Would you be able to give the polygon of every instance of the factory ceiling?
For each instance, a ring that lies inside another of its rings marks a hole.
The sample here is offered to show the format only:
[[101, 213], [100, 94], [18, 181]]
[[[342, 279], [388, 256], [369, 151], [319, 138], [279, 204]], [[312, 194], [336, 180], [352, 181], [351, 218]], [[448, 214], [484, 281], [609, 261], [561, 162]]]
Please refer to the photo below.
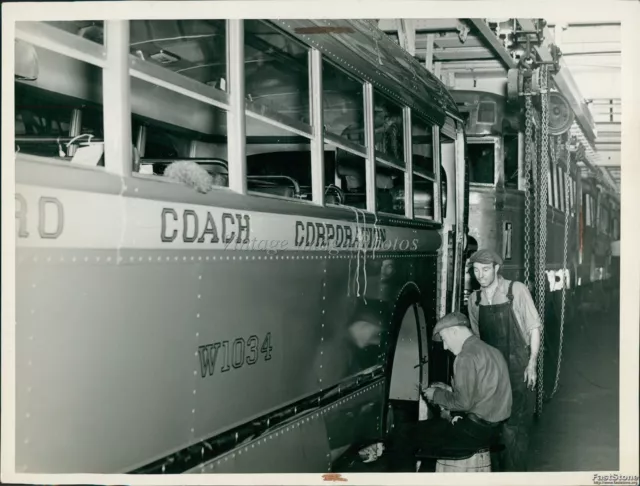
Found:
[[479, 89], [503, 94], [507, 88], [509, 69], [516, 67], [525, 51], [526, 39], [542, 61], [551, 62], [558, 55], [560, 70], [554, 77], [554, 84], [573, 109], [575, 121], [572, 131], [588, 145], [588, 169], [600, 172], [602, 180], [620, 191], [621, 140], [621, 28], [619, 23], [605, 22], [555, 22], [551, 19], [451, 19], [379, 19], [378, 26], [397, 41], [452, 89]]

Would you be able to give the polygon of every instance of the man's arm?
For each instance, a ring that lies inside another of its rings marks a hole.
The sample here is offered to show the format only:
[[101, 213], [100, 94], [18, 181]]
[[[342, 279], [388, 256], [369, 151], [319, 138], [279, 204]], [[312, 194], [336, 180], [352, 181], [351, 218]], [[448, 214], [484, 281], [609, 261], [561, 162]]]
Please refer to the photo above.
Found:
[[523, 379], [527, 384], [528, 387], [533, 390], [537, 382], [537, 359], [539, 351], [541, 337], [539, 328], [537, 328], [532, 330], [530, 336], [531, 344], [529, 362], [525, 371]]
[[514, 310], [517, 313], [520, 326], [524, 334], [529, 336], [530, 354], [527, 368], [525, 371], [524, 379], [530, 388], [534, 387], [537, 381], [537, 360], [540, 347], [542, 323], [528, 288], [524, 284], [518, 283], [517, 292], [514, 292]]
[[539, 352], [541, 337], [540, 328], [536, 328], [531, 331], [530, 335], [531, 341], [531, 350], [530, 355], [529, 364], [536, 363]]
[[520, 324], [526, 334], [530, 334], [532, 330], [542, 328], [542, 323], [534, 302], [528, 288], [522, 282], [514, 282], [514, 311], [516, 312]]
[[474, 361], [471, 357], [459, 357], [455, 360], [454, 370], [453, 391], [449, 391], [438, 387], [433, 393], [432, 401], [437, 404], [451, 411], [459, 411], [464, 412], [469, 411], [474, 404], [474, 399], [473, 395], [476, 385], [477, 372]]

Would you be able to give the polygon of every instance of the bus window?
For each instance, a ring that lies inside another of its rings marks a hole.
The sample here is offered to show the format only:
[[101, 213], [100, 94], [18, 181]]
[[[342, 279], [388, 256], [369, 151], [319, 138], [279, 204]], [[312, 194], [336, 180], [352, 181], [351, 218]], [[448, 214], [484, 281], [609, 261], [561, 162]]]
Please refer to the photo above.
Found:
[[434, 134], [432, 126], [423, 120], [414, 116], [412, 119], [412, 144], [413, 152], [412, 156], [413, 170], [413, 194], [414, 216], [420, 218], [435, 219], [434, 195], [438, 193], [435, 192], [435, 182], [436, 178], [434, 168]]
[[504, 173], [505, 187], [516, 189], [518, 188], [518, 178], [519, 174], [518, 165], [518, 138], [517, 134], [504, 135], [504, 167], [505, 175]]
[[228, 162], [226, 142], [222, 140], [214, 140], [210, 138], [201, 138], [200, 134], [175, 128], [161, 127], [148, 121], [138, 119], [134, 117], [132, 125], [133, 138], [140, 157], [140, 173], [145, 174], [164, 175], [165, 169], [173, 162], [186, 160], [195, 162], [207, 171], [213, 178], [213, 187], [228, 187]]
[[556, 208], [564, 212], [564, 174], [559, 165], [556, 165], [555, 167], [556, 181], [557, 179], [556, 187], [557, 185], [556, 193], [557, 199], [556, 204]]
[[404, 166], [404, 150], [403, 121], [402, 108], [389, 100], [378, 92], [374, 91], [374, 114], [375, 136], [375, 143], [376, 151], [381, 153], [397, 165]]
[[[226, 111], [222, 108], [137, 77], [131, 77], [132, 140], [139, 154], [139, 164], [134, 163], [134, 171], [141, 174], [163, 176], [168, 166], [174, 162], [187, 160], [197, 163], [213, 177], [213, 187], [228, 187], [227, 116]], [[136, 20], [130, 22], [131, 54], [139, 58], [141, 62], [155, 66], [152, 73], [163, 81], [190, 91], [194, 80], [207, 86], [203, 90], [213, 99], [221, 99], [221, 91], [226, 90], [226, 40], [224, 20]]]
[[[451, 202], [451, 208], [453, 212], [449, 212], [450, 216], [454, 216], [456, 204], [455, 201], [455, 184], [449, 185], [447, 174], [448, 173], [455, 178], [456, 170], [456, 152], [455, 139], [449, 137], [447, 134], [440, 132], [439, 136], [440, 144], [440, 195], [441, 217], [444, 222], [447, 218], [449, 205], [448, 199], [452, 196], [454, 196]], [[451, 189], [451, 194], [448, 193]]]
[[[251, 193], [304, 200], [311, 200], [310, 114], [309, 93], [309, 49], [265, 22], [257, 20], [245, 20], [244, 24], [245, 32], [245, 93], [250, 113], [246, 118], [247, 187]], [[292, 152], [286, 156], [279, 156], [284, 152]], [[300, 130], [308, 136], [299, 135]]]
[[592, 225], [592, 216], [591, 197], [589, 194], [585, 194], [584, 198], [585, 202], [586, 211], [585, 212], [585, 226], [591, 227]]
[[247, 181], [248, 192], [299, 199], [311, 200], [311, 166], [310, 143], [308, 139], [270, 124], [248, 117], [246, 127]]
[[435, 219], [434, 194], [435, 183], [428, 179], [424, 178], [419, 175], [414, 173], [413, 180], [413, 187], [414, 213], [415, 217], [420, 218]]
[[435, 179], [433, 148], [433, 136], [432, 125], [414, 116], [412, 118], [412, 154], [413, 170], [418, 171], [431, 176]]
[[[363, 82], [353, 78], [323, 58], [323, 110], [325, 134], [325, 198], [327, 204], [340, 204], [366, 210], [366, 160], [364, 112], [364, 91]], [[327, 154], [332, 154], [329, 160]]]
[[309, 88], [309, 49], [263, 21], [257, 20], [244, 20], [245, 36], [245, 94], [249, 103], [261, 108], [268, 108], [289, 120], [310, 124]]
[[565, 176], [568, 180], [568, 204], [567, 211], [572, 211], [573, 209], [573, 200], [574, 196], [573, 191], [573, 180], [570, 174], [570, 172], [565, 172]]
[[[277, 147], [272, 147], [269, 151], [247, 154], [247, 172], [249, 176], [249, 190], [254, 192], [269, 193], [308, 201], [312, 201], [311, 160], [311, 152], [307, 150], [298, 150], [291, 146], [281, 145], [282, 151], [272, 151]], [[344, 193], [339, 187], [341, 183], [335, 181], [336, 166], [335, 162], [336, 150], [325, 150], [324, 155], [325, 203], [339, 205], [344, 204]], [[256, 148], [248, 143], [247, 150]], [[276, 193], [278, 186], [280, 193]]]
[[405, 189], [404, 191], [405, 182], [404, 171], [402, 171], [377, 161], [376, 166], [376, 211], [405, 216]]
[[[164, 171], [162, 168], [177, 160], [192, 159], [201, 165], [213, 158], [227, 159], [227, 146], [226, 111], [140, 79], [132, 78], [132, 136], [140, 156], [140, 173], [161, 175]], [[216, 186], [227, 185], [216, 182]]]
[[[15, 142], [17, 151], [86, 166], [104, 166], [102, 143], [103, 133], [102, 98], [102, 70], [98, 67], [43, 48], [32, 46], [32, 49], [21, 49], [17, 51], [16, 64], [16, 73], [27, 61], [37, 63], [37, 76], [16, 76], [15, 87]], [[67, 30], [73, 32], [77, 31], [72, 22], [68, 22]], [[93, 145], [91, 150], [78, 152], [78, 148]], [[34, 56], [27, 59], [18, 59], [21, 55]], [[79, 39], [79, 43], [90, 42]]]
[[563, 210], [563, 187], [564, 181], [563, 183], [562, 170], [557, 164], [554, 169], [556, 178], [556, 190], [555, 188], [556, 202], [555, 207], [560, 210]]
[[558, 189], [556, 177], [555, 170], [550, 163], [547, 172], [547, 202], [550, 206], [555, 207], [554, 203], [558, 203]]
[[130, 25], [130, 32], [131, 54], [141, 59], [158, 65], [184, 76], [222, 91], [226, 90], [227, 67], [226, 44], [226, 20], [131, 20]]
[[[325, 131], [340, 137], [356, 128], [363, 131], [364, 124], [363, 83], [354, 79], [335, 66], [323, 59], [323, 112]], [[357, 142], [364, 147], [364, 136], [359, 136]]]
[[70, 128], [74, 107], [60, 97], [34, 89], [28, 86], [17, 84], [15, 91], [15, 127], [16, 143], [19, 147], [20, 152], [49, 157], [58, 157], [61, 147], [56, 141], [59, 137], [68, 138], [70, 134]]
[[[344, 204], [358, 209], [367, 210], [366, 197], [367, 188], [366, 175], [366, 158], [341, 148], [326, 144], [335, 154], [335, 184], [342, 192], [344, 196]], [[329, 183], [328, 178], [325, 182]]]
[[493, 143], [470, 143], [467, 147], [469, 162], [469, 179], [471, 183], [494, 184], [495, 176], [495, 149]]

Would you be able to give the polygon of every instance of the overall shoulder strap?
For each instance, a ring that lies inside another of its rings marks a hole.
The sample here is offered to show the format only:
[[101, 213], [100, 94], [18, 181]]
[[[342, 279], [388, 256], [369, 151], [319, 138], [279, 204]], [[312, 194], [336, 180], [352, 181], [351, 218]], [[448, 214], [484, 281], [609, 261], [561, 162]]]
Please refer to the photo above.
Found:
[[479, 308], [481, 301], [481, 290], [477, 290], [475, 293], [476, 295], [476, 306], [478, 306]]
[[513, 294], [513, 287], [514, 281], [511, 281], [509, 284], [507, 296], [507, 298], [509, 302], [513, 302], [514, 297]]

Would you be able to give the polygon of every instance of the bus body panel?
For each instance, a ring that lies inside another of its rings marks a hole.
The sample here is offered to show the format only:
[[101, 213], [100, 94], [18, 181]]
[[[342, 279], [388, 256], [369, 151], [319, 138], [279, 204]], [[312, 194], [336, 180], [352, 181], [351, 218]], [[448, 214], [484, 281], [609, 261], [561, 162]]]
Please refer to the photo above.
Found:
[[[49, 186], [32, 185], [25, 165], [38, 163], [24, 160], [17, 181], [17, 383], [28, 384], [17, 391], [18, 434], [29, 438], [29, 444], [18, 444], [17, 459], [26, 471], [71, 472], [124, 471], [192, 444], [337, 384], [370, 368], [382, 368], [386, 357], [377, 334], [388, 335], [393, 307], [405, 282], [414, 281], [426, 299], [435, 301], [435, 262], [440, 240], [437, 230], [411, 229], [386, 225], [384, 220], [367, 228], [382, 235], [397, 248], [357, 251], [345, 249], [326, 251], [294, 246], [307, 234], [295, 230], [310, 222], [352, 230], [354, 236], [362, 221], [319, 218], [321, 211], [313, 207], [314, 218], [289, 213], [281, 208], [276, 215], [222, 203], [225, 194], [198, 196], [199, 202], [179, 203], [182, 186], [135, 178], [119, 180], [107, 174], [91, 174], [94, 192], [83, 191], [85, 171], [48, 165]], [[354, 428], [380, 427], [382, 398], [378, 395], [369, 422], [354, 417], [349, 426], [325, 418], [328, 441], [349, 444], [348, 438], [336, 439], [336, 432]], [[97, 436], [116, 453], [98, 455], [85, 445]], [[152, 199], [155, 186], [164, 186], [164, 201]], [[51, 454], [57, 442], [68, 437], [70, 445]], [[303, 203], [276, 201], [283, 207], [306, 208]], [[215, 206], [206, 204], [207, 199], [218, 199]]]

